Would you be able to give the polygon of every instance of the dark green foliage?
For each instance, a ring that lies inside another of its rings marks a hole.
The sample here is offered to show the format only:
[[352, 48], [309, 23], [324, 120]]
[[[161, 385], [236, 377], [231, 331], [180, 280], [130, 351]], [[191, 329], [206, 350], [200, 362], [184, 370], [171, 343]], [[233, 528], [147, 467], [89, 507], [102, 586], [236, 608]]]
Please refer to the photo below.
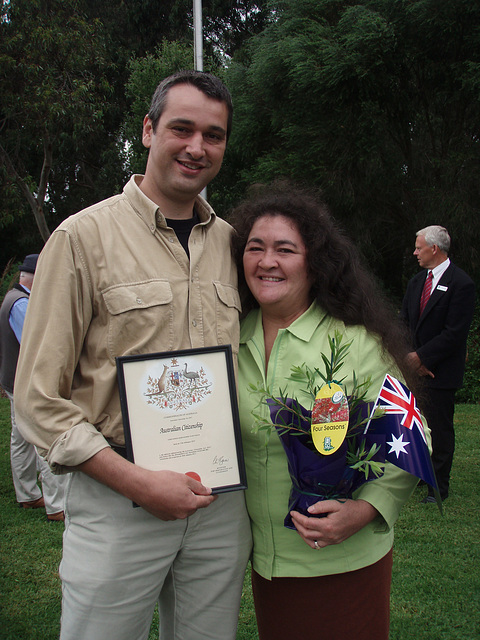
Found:
[[477, 302], [475, 313], [467, 342], [467, 360], [463, 387], [456, 393], [456, 402], [473, 403], [480, 404], [480, 303]]
[[28, 214], [30, 236], [36, 236], [34, 219], [40, 236], [35, 243], [37, 249], [40, 239], [46, 240], [50, 231], [69, 211], [63, 204], [67, 198], [81, 200], [84, 190], [92, 187], [92, 176], [101, 172], [98, 166], [92, 166], [92, 150], [98, 142], [105, 151], [108, 142], [102, 136], [102, 120], [108, 112], [106, 105], [113, 94], [108, 74], [112, 64], [107, 58], [100, 22], [87, 19], [78, 0], [13, 0], [2, 5], [2, 20], [0, 24], [0, 66], [2, 77], [2, 90], [0, 97], [2, 140], [0, 148], [2, 189], [0, 224], [10, 234], [18, 220], [22, 226]]
[[12, 260], [8, 262], [3, 271], [0, 275], [0, 306], [3, 301], [5, 295], [13, 286], [18, 280], [19, 276], [18, 265], [23, 263], [21, 262], [16, 263]]
[[[220, 216], [225, 216], [251, 184], [285, 177], [320, 187], [335, 216], [357, 244], [388, 292], [399, 302], [418, 265], [412, 255], [416, 230], [430, 224], [444, 224], [453, 238], [452, 259], [480, 283], [480, 235], [478, 187], [480, 179], [480, 4], [463, 0], [261, 0], [203, 0], [205, 68], [223, 77], [232, 91], [235, 107], [233, 131], [221, 172], [208, 188], [208, 198]], [[67, 216], [121, 189], [131, 171], [143, 171], [146, 153], [141, 144], [141, 126], [153, 89], [162, 76], [182, 66], [193, 66], [192, 0], [103, 0], [12, 0], [2, 3], [0, 27], [0, 266], [42, 249], [43, 241], [31, 212], [43, 213], [49, 231]]]
[[415, 264], [403, 261], [413, 249], [415, 231], [429, 224], [444, 224], [454, 237], [456, 261], [472, 275], [480, 274], [477, 246], [479, 242], [478, 187], [480, 179], [479, 123], [480, 119], [480, 5], [462, 0], [439, 3], [433, 0], [366, 0], [362, 2], [322, 0], [286, 0], [272, 3], [278, 8], [277, 19], [251, 40], [229, 68], [227, 78], [234, 96], [237, 117], [229, 154], [238, 178], [231, 188], [242, 190], [252, 182], [267, 182], [282, 176], [322, 187], [326, 200], [392, 294], [400, 296]]
[[[11, 257], [40, 250], [50, 231], [67, 216], [120, 190], [128, 178], [131, 160], [135, 169], [143, 172], [145, 154], [138, 151], [143, 114], [135, 126], [126, 124], [133, 93], [125, 91], [130, 74], [135, 70], [130, 61], [158, 59], [171, 47], [191, 52], [183, 60], [182, 67], [193, 67], [193, 4], [191, 0], [101, 0], [10, 0], [2, 3], [0, 9], [0, 73], [2, 88], [0, 95], [0, 265], [6, 264]], [[262, 29], [267, 14], [266, 1], [252, 2], [248, 0], [203, 0], [203, 14], [205, 58], [212, 61], [211, 68], [218, 66], [224, 54], [232, 54], [249, 35]], [[169, 54], [158, 66], [155, 86], [171, 68]], [[144, 87], [136, 87], [135, 100], [151, 97], [151, 88], [148, 82]], [[135, 151], [132, 158], [125, 150], [126, 130]]]

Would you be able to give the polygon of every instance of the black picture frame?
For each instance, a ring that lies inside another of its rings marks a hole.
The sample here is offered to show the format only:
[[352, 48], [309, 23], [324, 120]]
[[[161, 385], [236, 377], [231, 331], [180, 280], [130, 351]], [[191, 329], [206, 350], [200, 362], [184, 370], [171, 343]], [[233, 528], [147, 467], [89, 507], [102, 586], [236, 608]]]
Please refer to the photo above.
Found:
[[241, 437], [232, 350], [230, 344], [211, 347], [199, 348], [117, 357], [116, 362], [127, 458], [132, 462], [150, 470], [171, 470], [196, 476], [216, 494], [247, 488], [243, 449]]

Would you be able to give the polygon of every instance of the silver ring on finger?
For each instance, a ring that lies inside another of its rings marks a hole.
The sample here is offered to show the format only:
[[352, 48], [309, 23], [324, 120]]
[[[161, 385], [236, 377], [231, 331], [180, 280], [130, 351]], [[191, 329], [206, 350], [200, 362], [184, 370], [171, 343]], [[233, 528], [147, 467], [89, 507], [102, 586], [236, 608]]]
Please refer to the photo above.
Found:
[[314, 540], [314, 546], [315, 550], [319, 550], [320, 548], [318, 544], [317, 540]]

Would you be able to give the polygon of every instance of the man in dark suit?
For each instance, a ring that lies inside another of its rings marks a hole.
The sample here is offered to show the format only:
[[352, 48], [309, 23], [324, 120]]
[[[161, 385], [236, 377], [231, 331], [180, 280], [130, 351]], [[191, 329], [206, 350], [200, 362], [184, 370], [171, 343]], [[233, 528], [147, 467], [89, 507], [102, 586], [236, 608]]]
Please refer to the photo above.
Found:
[[[448, 497], [450, 473], [454, 454], [455, 438], [453, 423], [455, 392], [462, 385], [466, 358], [466, 342], [474, 310], [475, 287], [471, 278], [462, 270], [451, 262], [448, 256], [450, 245], [450, 236], [444, 227], [433, 225], [417, 231], [414, 254], [423, 270], [409, 281], [402, 306], [401, 316], [409, 328], [414, 349], [408, 356], [411, 364], [424, 379], [423, 397], [419, 403], [432, 432], [432, 460], [442, 501]], [[430, 486], [429, 493], [421, 502], [436, 502]]]

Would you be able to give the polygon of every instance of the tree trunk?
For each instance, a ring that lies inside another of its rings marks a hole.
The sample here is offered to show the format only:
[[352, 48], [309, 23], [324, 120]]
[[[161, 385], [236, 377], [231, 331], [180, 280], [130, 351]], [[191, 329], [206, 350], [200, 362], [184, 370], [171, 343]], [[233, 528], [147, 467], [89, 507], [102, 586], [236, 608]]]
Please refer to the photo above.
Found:
[[51, 235], [46, 220], [43, 208], [51, 165], [52, 153], [51, 144], [48, 142], [44, 142], [44, 161], [42, 169], [39, 192], [36, 198], [32, 192], [31, 192], [27, 184], [17, 171], [7, 151], [0, 144], [0, 155], [4, 160], [10, 174], [14, 179], [21, 191], [24, 195], [33, 213], [40, 235], [45, 243]]

